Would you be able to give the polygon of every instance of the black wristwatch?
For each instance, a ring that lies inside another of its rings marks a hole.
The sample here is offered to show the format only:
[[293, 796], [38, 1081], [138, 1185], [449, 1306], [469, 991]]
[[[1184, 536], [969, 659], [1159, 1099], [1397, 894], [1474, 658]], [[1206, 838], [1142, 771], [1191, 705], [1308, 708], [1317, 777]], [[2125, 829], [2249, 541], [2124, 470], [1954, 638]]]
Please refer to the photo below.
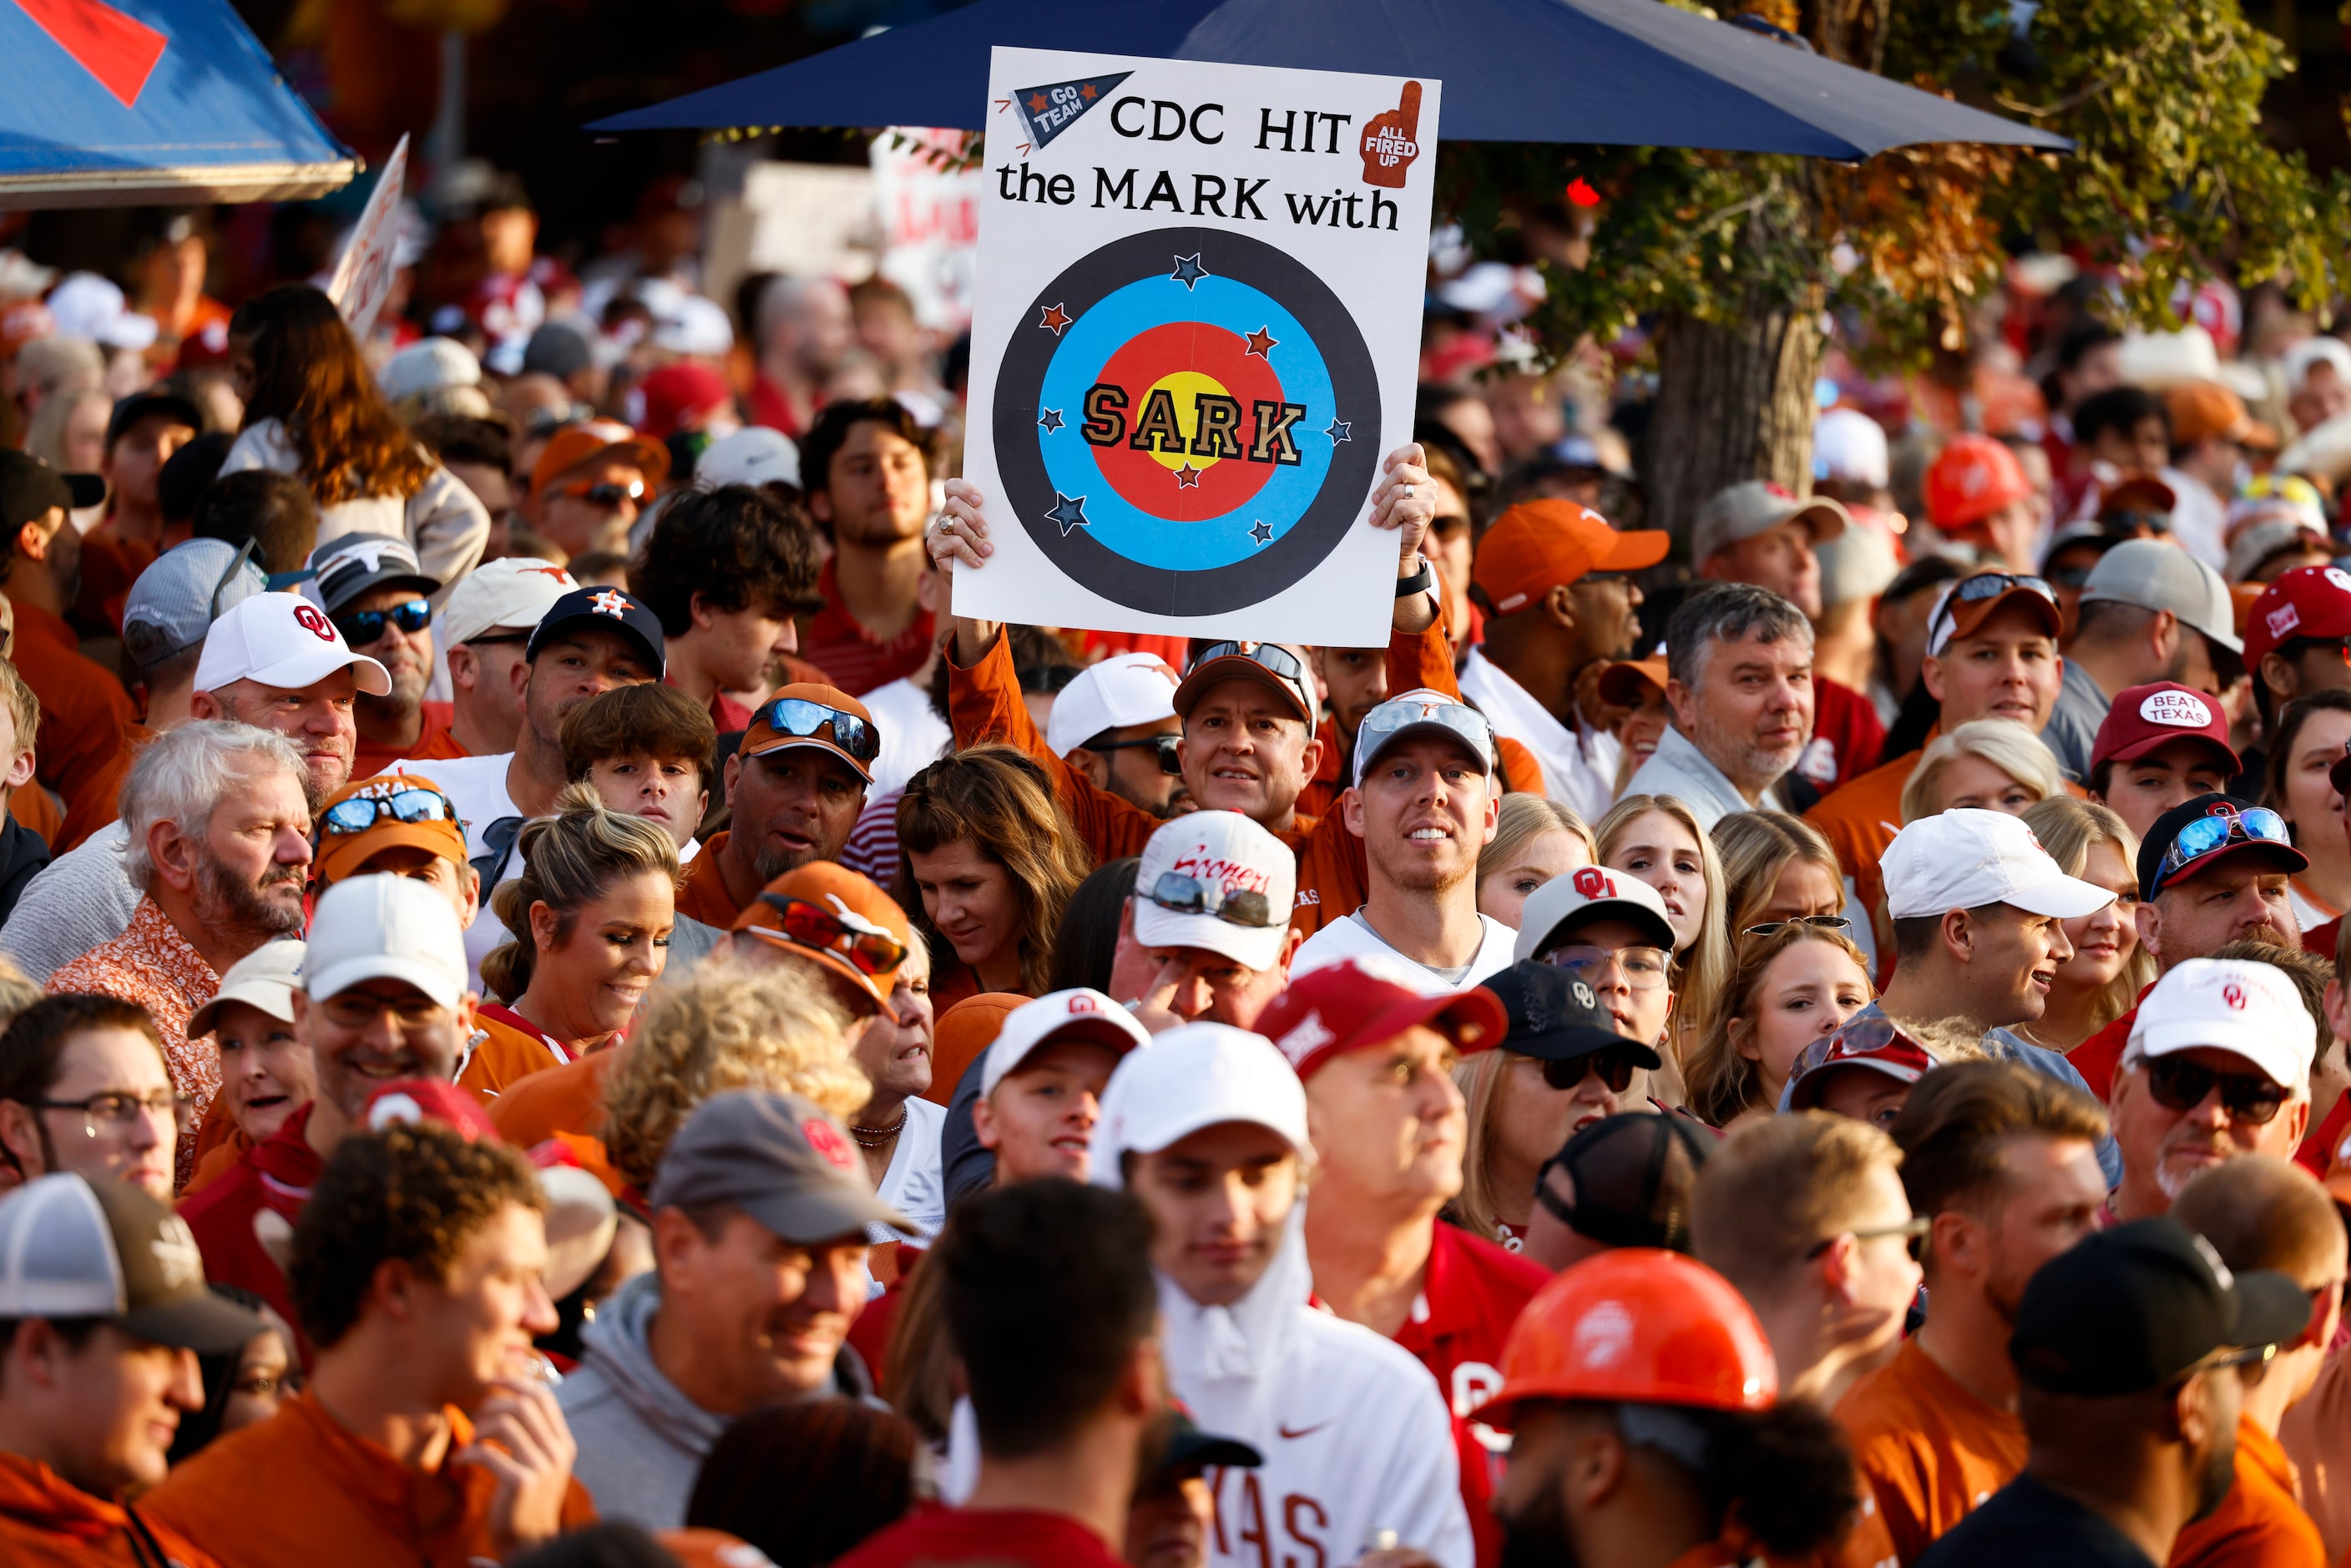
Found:
[[1396, 579], [1395, 598], [1400, 599], [1411, 597], [1432, 591], [1437, 583], [1432, 565], [1425, 556], [1420, 558], [1418, 570], [1412, 575]]

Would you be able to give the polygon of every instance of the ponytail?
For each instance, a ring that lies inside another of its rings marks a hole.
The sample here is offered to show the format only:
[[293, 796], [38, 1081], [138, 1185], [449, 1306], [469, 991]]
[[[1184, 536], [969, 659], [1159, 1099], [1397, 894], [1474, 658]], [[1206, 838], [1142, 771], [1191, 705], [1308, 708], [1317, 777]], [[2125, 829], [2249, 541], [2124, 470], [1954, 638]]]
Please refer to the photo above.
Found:
[[665, 831], [643, 819], [610, 811], [589, 784], [569, 785], [558, 799], [558, 814], [526, 823], [517, 840], [524, 868], [520, 875], [500, 884], [490, 896], [491, 910], [512, 936], [481, 960], [485, 988], [510, 1007], [529, 987], [538, 950], [530, 925], [530, 910], [541, 903], [557, 912], [556, 943], [566, 940], [580, 910], [623, 878], [658, 871], [675, 883], [681, 874], [674, 844]]

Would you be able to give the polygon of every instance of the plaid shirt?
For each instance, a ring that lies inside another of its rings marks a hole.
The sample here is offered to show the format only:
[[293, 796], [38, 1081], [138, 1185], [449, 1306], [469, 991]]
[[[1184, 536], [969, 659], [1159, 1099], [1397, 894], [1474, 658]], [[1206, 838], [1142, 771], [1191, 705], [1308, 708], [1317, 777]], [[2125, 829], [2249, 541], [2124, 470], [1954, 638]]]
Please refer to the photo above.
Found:
[[[217, 1051], [209, 1035], [190, 1042], [186, 1029], [194, 1011], [213, 999], [220, 986], [219, 977], [152, 899], [142, 895], [124, 933], [56, 970], [47, 984], [47, 994], [85, 993], [116, 997], [144, 1007], [158, 1029], [173, 1088], [189, 1101], [193, 1114], [199, 1119], [221, 1086]], [[175, 1154], [175, 1185], [185, 1185], [196, 1160], [195, 1138], [183, 1134]]]

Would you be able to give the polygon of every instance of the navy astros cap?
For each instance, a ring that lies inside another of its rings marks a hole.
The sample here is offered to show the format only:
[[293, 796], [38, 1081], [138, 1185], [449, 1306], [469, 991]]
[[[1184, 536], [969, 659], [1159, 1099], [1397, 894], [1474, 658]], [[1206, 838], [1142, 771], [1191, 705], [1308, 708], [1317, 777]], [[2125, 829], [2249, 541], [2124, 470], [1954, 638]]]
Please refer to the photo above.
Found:
[[665, 674], [665, 643], [659, 618], [639, 599], [625, 590], [591, 586], [576, 589], [557, 600], [540, 621], [526, 646], [526, 661], [535, 661], [545, 643], [562, 632], [587, 628], [603, 630], [631, 640], [641, 648], [658, 679]]

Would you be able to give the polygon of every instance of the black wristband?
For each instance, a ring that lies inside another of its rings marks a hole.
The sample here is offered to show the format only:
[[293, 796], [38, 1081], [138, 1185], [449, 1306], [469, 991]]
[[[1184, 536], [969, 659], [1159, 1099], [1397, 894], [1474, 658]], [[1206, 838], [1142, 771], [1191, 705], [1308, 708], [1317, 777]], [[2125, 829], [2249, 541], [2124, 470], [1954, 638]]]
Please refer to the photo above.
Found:
[[1396, 599], [1404, 599], [1432, 591], [1435, 586], [1435, 576], [1432, 564], [1423, 556], [1417, 572], [1396, 580], [1395, 595]]

